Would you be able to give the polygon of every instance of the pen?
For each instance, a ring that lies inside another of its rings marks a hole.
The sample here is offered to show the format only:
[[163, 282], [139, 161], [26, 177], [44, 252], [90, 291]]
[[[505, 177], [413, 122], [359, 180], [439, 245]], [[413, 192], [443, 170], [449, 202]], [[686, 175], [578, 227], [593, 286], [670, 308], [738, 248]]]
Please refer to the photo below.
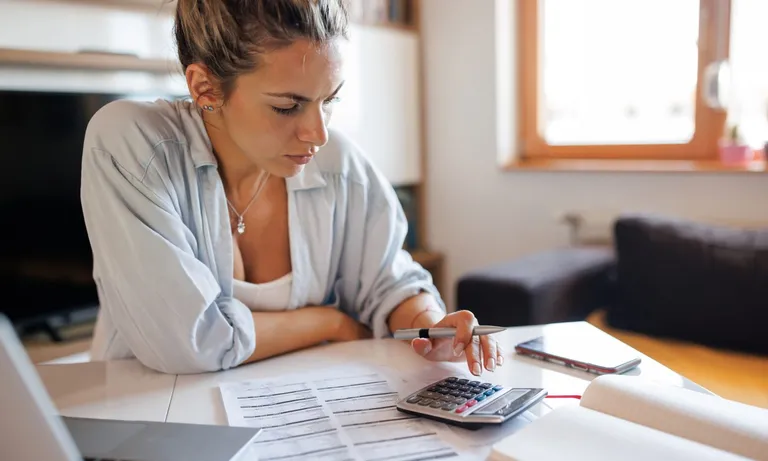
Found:
[[[409, 340], [417, 338], [450, 338], [455, 336], [456, 332], [456, 328], [425, 328], [423, 329], [399, 329], [394, 332], [394, 338], [400, 340]], [[473, 335], [488, 335], [500, 332], [506, 330], [506, 327], [490, 326], [476, 326], [473, 330]]]

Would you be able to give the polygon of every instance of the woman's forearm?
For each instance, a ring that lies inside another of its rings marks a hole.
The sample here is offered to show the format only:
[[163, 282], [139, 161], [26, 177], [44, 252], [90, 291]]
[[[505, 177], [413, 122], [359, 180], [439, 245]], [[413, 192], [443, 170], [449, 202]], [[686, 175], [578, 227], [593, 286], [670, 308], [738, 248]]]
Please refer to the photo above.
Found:
[[431, 294], [425, 293], [409, 298], [398, 306], [389, 317], [388, 324], [390, 331], [393, 332], [398, 329], [423, 328], [432, 326], [445, 316], [445, 314]]
[[332, 307], [307, 307], [299, 309], [281, 312], [252, 312], [255, 329], [256, 346], [253, 354], [243, 363], [249, 363], [293, 351], [310, 347], [326, 341], [334, 340], [337, 333], [344, 314]]

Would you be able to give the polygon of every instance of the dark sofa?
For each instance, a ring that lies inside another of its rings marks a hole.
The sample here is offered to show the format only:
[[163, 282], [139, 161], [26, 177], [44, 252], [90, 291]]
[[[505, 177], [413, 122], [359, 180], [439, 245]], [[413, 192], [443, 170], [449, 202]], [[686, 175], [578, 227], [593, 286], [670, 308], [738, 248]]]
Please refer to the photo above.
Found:
[[480, 323], [510, 326], [582, 320], [595, 309], [605, 309], [608, 326], [662, 338], [674, 338], [720, 348], [763, 354], [768, 352], [768, 229], [738, 229], [661, 216], [637, 215], [622, 215], [614, 224], [612, 247], [574, 247], [552, 250], [470, 272], [459, 279], [456, 288], [457, 308], [473, 310]]

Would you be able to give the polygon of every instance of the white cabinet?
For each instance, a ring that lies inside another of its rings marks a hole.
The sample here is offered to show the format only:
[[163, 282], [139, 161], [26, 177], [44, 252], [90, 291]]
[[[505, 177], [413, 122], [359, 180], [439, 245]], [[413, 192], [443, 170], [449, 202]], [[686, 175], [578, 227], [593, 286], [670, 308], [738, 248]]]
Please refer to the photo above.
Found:
[[417, 33], [392, 28], [352, 25], [350, 33], [350, 40], [345, 49], [345, 66], [346, 82], [341, 92], [341, 100], [335, 107], [330, 125], [348, 133], [362, 148], [366, 154], [383, 173], [393, 185], [415, 184], [421, 181], [421, 97], [419, 89], [419, 42]]

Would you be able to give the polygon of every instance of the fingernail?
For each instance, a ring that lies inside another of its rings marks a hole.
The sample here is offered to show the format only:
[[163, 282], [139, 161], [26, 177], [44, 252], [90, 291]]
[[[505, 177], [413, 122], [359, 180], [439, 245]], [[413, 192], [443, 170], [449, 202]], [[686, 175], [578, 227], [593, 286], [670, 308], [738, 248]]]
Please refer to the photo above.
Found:
[[460, 356], [463, 351], [464, 351], [465, 347], [462, 343], [460, 343], [455, 346], [454, 351], [455, 356]]
[[472, 368], [472, 373], [476, 376], [480, 376], [481, 374], [481, 368], [479, 363], [477, 362], [475, 362]]
[[502, 366], [504, 361], [503, 356], [498, 356], [498, 365], [501, 366]]
[[490, 371], [494, 371], [496, 366], [495, 360], [492, 358], [488, 361], [487, 365], [487, 369]]
[[431, 347], [430, 345], [426, 345], [424, 349], [422, 355], [426, 355], [431, 351]]

